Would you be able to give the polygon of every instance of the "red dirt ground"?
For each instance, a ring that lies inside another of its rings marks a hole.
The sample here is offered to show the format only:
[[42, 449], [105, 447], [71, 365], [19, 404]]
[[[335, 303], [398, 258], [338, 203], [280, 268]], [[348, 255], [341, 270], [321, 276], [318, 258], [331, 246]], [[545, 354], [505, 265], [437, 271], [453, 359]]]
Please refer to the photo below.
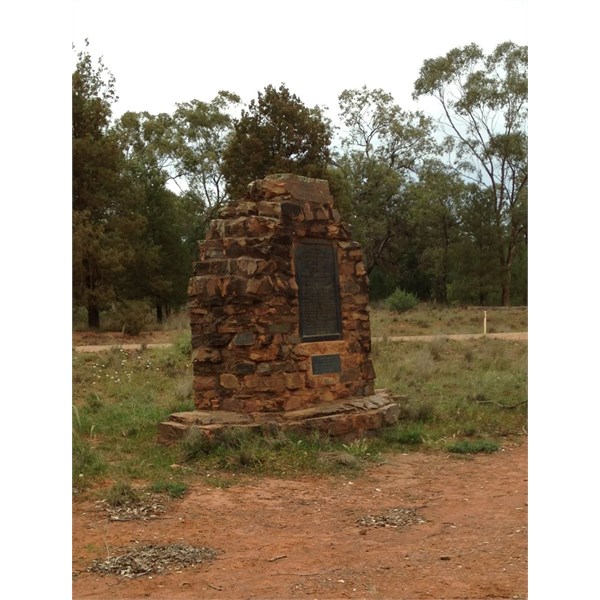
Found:
[[[444, 454], [389, 454], [382, 464], [372, 466], [354, 480], [338, 477], [292, 479], [255, 478], [225, 489], [195, 484], [182, 499], [171, 502], [168, 512], [156, 520], [111, 522], [92, 500], [73, 502], [73, 599], [158, 599], [169, 600], [226, 599], [392, 599], [396, 600], [519, 599], [527, 598], [528, 448], [526, 436], [505, 443], [501, 451], [493, 454], [468, 456]], [[208, 547], [220, 550], [214, 561], [163, 574], [127, 579], [85, 571], [94, 558], [106, 558], [106, 551], [138, 544], [183, 544]], [[426, 522], [399, 528], [361, 527], [356, 521], [367, 515], [382, 515], [394, 508], [415, 508]]]

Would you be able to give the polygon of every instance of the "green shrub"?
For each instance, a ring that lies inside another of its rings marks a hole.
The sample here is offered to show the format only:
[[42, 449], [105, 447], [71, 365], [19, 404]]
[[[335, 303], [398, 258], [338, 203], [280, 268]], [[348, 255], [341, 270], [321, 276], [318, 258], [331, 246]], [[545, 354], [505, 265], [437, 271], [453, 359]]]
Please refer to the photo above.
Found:
[[135, 504], [139, 502], [141, 497], [140, 492], [132, 487], [130, 483], [121, 481], [114, 484], [107, 492], [106, 500], [109, 505], [113, 507], [124, 506], [128, 504]]
[[89, 478], [99, 474], [106, 468], [106, 465], [97, 451], [83, 434], [85, 425], [77, 408], [73, 405], [72, 452], [72, 483], [74, 488], [81, 489], [87, 486]]
[[147, 303], [143, 301], [132, 300], [130, 301], [123, 301], [120, 305], [117, 311], [118, 322], [123, 332], [129, 335], [138, 335], [146, 327], [152, 323], [153, 317], [150, 311]]
[[400, 420], [405, 420], [420, 423], [425, 423], [434, 421], [436, 417], [436, 403], [430, 399], [411, 399], [403, 402], [400, 407]]
[[386, 299], [386, 307], [391, 311], [399, 313], [404, 312], [417, 306], [418, 300], [416, 296], [409, 292], [407, 292], [398, 288]]
[[[74, 431], [72, 438], [72, 470], [73, 486], [79, 488], [87, 486], [87, 479], [101, 473], [106, 467], [101, 457], [88, 440], [83, 437]], [[85, 482], [83, 478], [86, 478]]]
[[159, 493], [165, 493], [172, 498], [180, 498], [184, 495], [188, 488], [186, 484], [178, 482], [157, 481], [151, 485], [150, 489], [154, 492]]
[[88, 393], [85, 399], [85, 404], [88, 409], [91, 413], [96, 413], [102, 408], [103, 404], [101, 399], [99, 395], [95, 393]]
[[407, 425], [401, 424], [383, 431], [383, 439], [387, 444], [396, 445], [418, 445], [423, 443], [423, 427], [421, 426], [409, 424]]
[[180, 447], [182, 455], [182, 460], [185, 462], [190, 462], [196, 460], [202, 456], [208, 454], [213, 446], [213, 445], [206, 435], [201, 431], [195, 428], [190, 428], [180, 442]]
[[174, 343], [174, 347], [178, 353], [186, 357], [190, 357], [192, 352], [191, 339], [191, 330], [188, 329], [184, 332], [180, 334], [177, 338]]
[[358, 439], [354, 440], [348, 444], [343, 444], [343, 449], [348, 453], [353, 456], [357, 458], [363, 458], [367, 457], [371, 454], [372, 450], [368, 440], [363, 438]]

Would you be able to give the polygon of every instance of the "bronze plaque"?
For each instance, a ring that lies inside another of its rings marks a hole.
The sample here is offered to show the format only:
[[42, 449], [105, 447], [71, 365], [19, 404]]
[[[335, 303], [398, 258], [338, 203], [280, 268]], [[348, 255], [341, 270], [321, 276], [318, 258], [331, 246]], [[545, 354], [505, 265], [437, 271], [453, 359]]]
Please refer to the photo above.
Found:
[[341, 339], [342, 334], [341, 325], [340, 297], [336, 251], [334, 246], [331, 242], [324, 240], [303, 240], [296, 245], [295, 252], [295, 270], [298, 287], [300, 315], [300, 334], [303, 341], [316, 341]]
[[339, 354], [331, 354], [329, 355], [319, 355], [311, 357], [313, 375], [318, 375], [336, 373], [341, 372], [341, 358]]

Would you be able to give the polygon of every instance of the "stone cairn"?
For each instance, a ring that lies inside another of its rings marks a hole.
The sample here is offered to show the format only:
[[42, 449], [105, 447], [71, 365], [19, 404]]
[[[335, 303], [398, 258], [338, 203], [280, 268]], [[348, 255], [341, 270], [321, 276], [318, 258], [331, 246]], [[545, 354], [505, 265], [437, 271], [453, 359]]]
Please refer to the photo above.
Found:
[[339, 212], [334, 208], [327, 181], [290, 175], [273, 175], [249, 184], [246, 196], [221, 210], [218, 218], [211, 222], [205, 240], [199, 243], [199, 261], [195, 264], [188, 290], [192, 339], [193, 383], [196, 411], [174, 414], [158, 426], [160, 438], [165, 444], [177, 439], [193, 426], [210, 436], [224, 427], [274, 427], [301, 432], [317, 429], [332, 436], [352, 438], [398, 420], [398, 403], [383, 390], [374, 390], [375, 373], [370, 359], [371, 339], [368, 306], [368, 281], [359, 243], [351, 240], [349, 227], [340, 220]]

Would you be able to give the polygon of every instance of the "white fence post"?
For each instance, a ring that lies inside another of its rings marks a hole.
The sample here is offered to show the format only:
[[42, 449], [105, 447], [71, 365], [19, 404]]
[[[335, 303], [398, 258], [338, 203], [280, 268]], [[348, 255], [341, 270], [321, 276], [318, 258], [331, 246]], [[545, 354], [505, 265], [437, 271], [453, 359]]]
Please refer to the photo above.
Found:
[[484, 311], [483, 328], [483, 334], [486, 335], [487, 333], [487, 311]]

